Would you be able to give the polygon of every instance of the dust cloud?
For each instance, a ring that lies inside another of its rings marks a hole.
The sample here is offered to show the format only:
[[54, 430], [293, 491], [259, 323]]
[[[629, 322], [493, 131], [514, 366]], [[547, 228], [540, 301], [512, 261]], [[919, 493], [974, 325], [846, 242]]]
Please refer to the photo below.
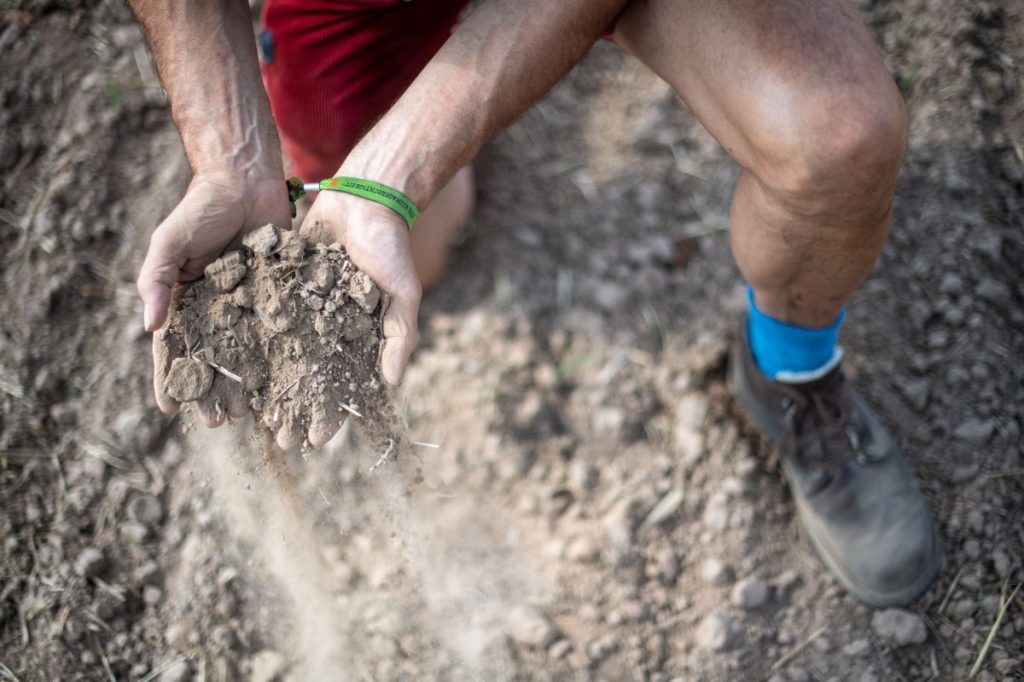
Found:
[[[351, 660], [346, 623], [335, 609], [329, 573], [319, 553], [320, 544], [298, 498], [295, 482], [285, 466], [259, 466], [261, 459], [250, 437], [238, 427], [230, 426], [215, 430], [192, 430], [193, 441], [203, 438], [202, 447], [192, 443], [199, 464], [205, 467], [213, 483], [216, 503], [220, 506], [227, 528], [254, 551], [256, 561], [274, 581], [273, 585], [262, 586], [283, 597], [289, 613], [281, 614], [293, 634], [282, 649], [297, 659], [304, 679], [337, 679], [338, 675], [348, 672]], [[285, 634], [283, 630], [270, 635], [280, 638]]]
[[377, 494], [384, 514], [400, 540], [407, 561], [418, 577], [420, 593], [427, 610], [424, 624], [456, 657], [468, 677], [479, 680], [505, 680], [514, 677], [513, 664], [502, 640], [515, 626], [511, 621], [524, 605], [536, 606], [551, 600], [552, 590], [547, 581], [525, 558], [515, 555], [513, 539], [506, 533], [511, 526], [494, 522], [501, 512], [480, 505], [480, 500], [467, 497], [442, 495], [422, 485], [410, 487], [407, 482], [413, 477], [404, 468], [404, 464], [385, 468], [369, 482]]
[[[263, 568], [246, 576], [256, 590], [275, 595], [284, 612], [277, 615], [278, 632], [267, 633], [291, 663], [292, 679], [364, 679], [374, 667], [373, 652], [364, 641], [369, 634], [360, 609], [351, 606], [378, 601], [378, 607], [400, 611], [395, 627], [410, 628], [423, 649], [439, 646], [447, 650], [460, 679], [500, 680], [513, 678], [514, 668], [503, 639], [516, 627], [511, 620], [525, 606], [534, 610], [554, 595], [548, 580], [525, 558], [517, 555], [510, 525], [498, 522], [502, 510], [482, 510], [478, 500], [437, 492], [415, 481], [420, 460], [413, 455], [389, 461], [353, 484], [367, 488], [356, 506], [331, 503], [332, 514], [365, 519], [366, 531], [393, 541], [374, 555], [359, 558], [362, 563], [396, 562], [406, 569], [398, 586], [380, 590], [362, 585], [342, 589], [322, 556], [325, 539], [315, 526], [300, 482], [282, 461], [262, 458], [248, 430], [235, 425], [215, 430], [195, 429], [190, 443], [197, 465], [206, 469], [227, 528], [242, 547], [251, 548], [253, 562]], [[326, 461], [355, 457], [350, 439], [338, 436], [323, 452]], [[343, 612], [336, 596], [345, 589], [372, 593], [358, 595]], [[364, 452], [359, 461], [373, 463], [377, 456]], [[377, 632], [373, 635], [399, 637], [400, 632]], [[327, 487], [312, 485], [322, 496]]]

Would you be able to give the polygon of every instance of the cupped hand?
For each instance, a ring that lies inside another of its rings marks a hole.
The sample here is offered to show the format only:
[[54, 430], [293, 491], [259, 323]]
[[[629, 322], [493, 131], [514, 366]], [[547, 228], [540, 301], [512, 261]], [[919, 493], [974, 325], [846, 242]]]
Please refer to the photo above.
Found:
[[[347, 251], [354, 264], [369, 276], [390, 297], [383, 321], [384, 344], [381, 356], [381, 367], [384, 380], [393, 386], [400, 382], [409, 358], [418, 343], [417, 319], [422, 292], [413, 262], [408, 229], [403, 219], [390, 209], [362, 198], [341, 193], [324, 191], [318, 196], [304, 219], [300, 232], [308, 239], [326, 243], [339, 242]], [[330, 439], [338, 426], [309, 432], [309, 441], [318, 446]], [[289, 450], [299, 444], [303, 434], [278, 433], [278, 444]]]
[[[246, 232], [268, 223], [283, 226], [290, 225], [290, 211], [286, 187], [281, 175], [254, 180], [237, 177], [231, 174], [201, 174], [194, 176], [183, 199], [155, 230], [137, 281], [137, 287], [144, 304], [144, 325], [147, 331], [154, 331], [162, 327], [167, 317], [172, 288], [177, 284], [192, 281], [202, 276], [205, 267], [219, 256]], [[159, 409], [172, 415], [180, 406], [164, 391], [163, 380], [166, 370], [173, 358], [167, 344], [154, 335], [154, 388]], [[201, 402], [198, 410], [208, 426], [218, 426], [226, 415]]]

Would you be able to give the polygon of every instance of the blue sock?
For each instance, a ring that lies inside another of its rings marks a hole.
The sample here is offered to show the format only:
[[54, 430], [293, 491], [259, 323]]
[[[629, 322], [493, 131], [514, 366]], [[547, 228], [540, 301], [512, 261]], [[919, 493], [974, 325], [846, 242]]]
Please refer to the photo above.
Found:
[[845, 309], [841, 310], [835, 322], [825, 328], [808, 328], [779, 321], [760, 311], [755, 304], [753, 288], [748, 286], [749, 332], [751, 351], [760, 370], [770, 379], [790, 383], [799, 383], [813, 380], [825, 375], [838, 364], [842, 357], [842, 349], [837, 346], [838, 331], [845, 317]]

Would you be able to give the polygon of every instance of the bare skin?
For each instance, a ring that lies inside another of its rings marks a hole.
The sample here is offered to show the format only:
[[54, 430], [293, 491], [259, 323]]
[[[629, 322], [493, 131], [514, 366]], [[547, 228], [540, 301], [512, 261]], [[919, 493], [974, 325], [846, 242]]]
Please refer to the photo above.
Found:
[[[894, 184], [905, 146], [905, 115], [899, 95], [866, 31], [837, 1], [789, 0], [767, 4], [754, 0], [634, 0], [617, 24], [615, 40], [668, 81], [743, 168], [732, 207], [733, 252], [763, 311], [786, 321], [813, 326], [828, 325], [874, 263], [887, 232]], [[577, 62], [626, 4], [626, 0], [489, 0], [470, 15], [407, 90], [342, 163], [337, 174], [371, 178], [402, 190], [427, 212], [411, 241], [402, 219], [381, 206], [345, 194], [325, 193], [316, 199], [301, 227], [311, 237], [344, 243], [356, 263], [393, 296], [384, 327], [383, 376], [397, 384], [417, 340], [416, 318], [423, 287], [439, 277], [452, 235], [469, 210], [471, 195], [468, 173], [453, 179], [500, 128], [541, 97]], [[147, 32], [196, 178], [179, 207], [156, 230], [138, 282], [148, 331], [158, 329], [165, 320], [171, 286], [193, 278], [244, 231], [267, 222], [287, 223], [279, 146], [260, 81], [245, 2], [166, 2], [132, 0], [131, 4]], [[284, 448], [296, 447], [306, 434], [281, 432], [276, 440]], [[176, 409], [156, 378], [157, 400], [165, 411]], [[318, 443], [332, 434], [316, 434]]]
[[814, 327], [830, 325], [851, 293], [860, 285], [879, 255], [889, 227], [892, 197], [906, 142], [906, 117], [901, 97], [866, 29], [839, 1], [787, 0], [767, 3], [756, 0], [636, 0], [618, 21], [614, 39], [668, 82], [743, 169], [731, 208], [731, 243], [741, 273], [753, 285], [758, 308], [783, 321]]
[[471, 168], [467, 167], [460, 170], [433, 200], [427, 210], [421, 214], [410, 237], [415, 272], [423, 290], [427, 290], [436, 284], [442, 276], [453, 242], [459, 230], [468, 219], [473, 208], [473, 177]]
[[[181, 203], [155, 231], [137, 285], [144, 304], [145, 329], [155, 331], [165, 323], [172, 286], [199, 277], [203, 268], [247, 231], [266, 223], [290, 224], [279, 142], [260, 77], [247, 4], [241, 0], [191, 0], [169, 3], [158, 0], [129, 0], [150, 42], [195, 177]], [[625, 0], [490, 0], [471, 13], [390, 111], [368, 133], [339, 168], [338, 174], [374, 179], [404, 191], [420, 208], [426, 208], [499, 129], [541, 97], [582, 57], [625, 4]], [[383, 377], [398, 384], [417, 341], [417, 319], [422, 287], [414, 262], [409, 234], [401, 218], [379, 205], [348, 195], [326, 192], [315, 200], [300, 229], [312, 237], [342, 243], [357, 264], [392, 296], [384, 322]], [[451, 236], [452, 217], [469, 210], [462, 198], [469, 192], [464, 175], [440, 201], [449, 219], [427, 224], [423, 232]], [[420, 248], [423, 279], [438, 276], [447, 247], [432, 254]], [[172, 414], [179, 406], [168, 397], [157, 374], [154, 387], [160, 409]], [[276, 442], [286, 449], [297, 447], [307, 435], [280, 430]], [[201, 409], [206, 424], [216, 427], [222, 417]], [[333, 435], [313, 434], [315, 445]]]

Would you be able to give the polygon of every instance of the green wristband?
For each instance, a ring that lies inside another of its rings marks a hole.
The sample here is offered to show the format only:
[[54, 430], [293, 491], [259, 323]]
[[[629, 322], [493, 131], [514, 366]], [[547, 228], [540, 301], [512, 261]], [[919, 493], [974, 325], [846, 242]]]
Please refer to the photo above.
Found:
[[298, 178], [291, 178], [287, 182], [293, 218], [296, 215], [295, 202], [309, 191], [339, 191], [367, 199], [388, 207], [400, 215], [405, 221], [410, 231], [420, 211], [408, 196], [396, 189], [375, 181], [351, 177], [334, 177], [319, 181], [319, 183], [304, 183]]
[[405, 221], [410, 231], [414, 222], [419, 215], [419, 211], [415, 204], [408, 196], [396, 189], [375, 181], [351, 177], [334, 177], [320, 181], [319, 186], [320, 190], [338, 191], [358, 196], [375, 202], [390, 208], [401, 216]]

